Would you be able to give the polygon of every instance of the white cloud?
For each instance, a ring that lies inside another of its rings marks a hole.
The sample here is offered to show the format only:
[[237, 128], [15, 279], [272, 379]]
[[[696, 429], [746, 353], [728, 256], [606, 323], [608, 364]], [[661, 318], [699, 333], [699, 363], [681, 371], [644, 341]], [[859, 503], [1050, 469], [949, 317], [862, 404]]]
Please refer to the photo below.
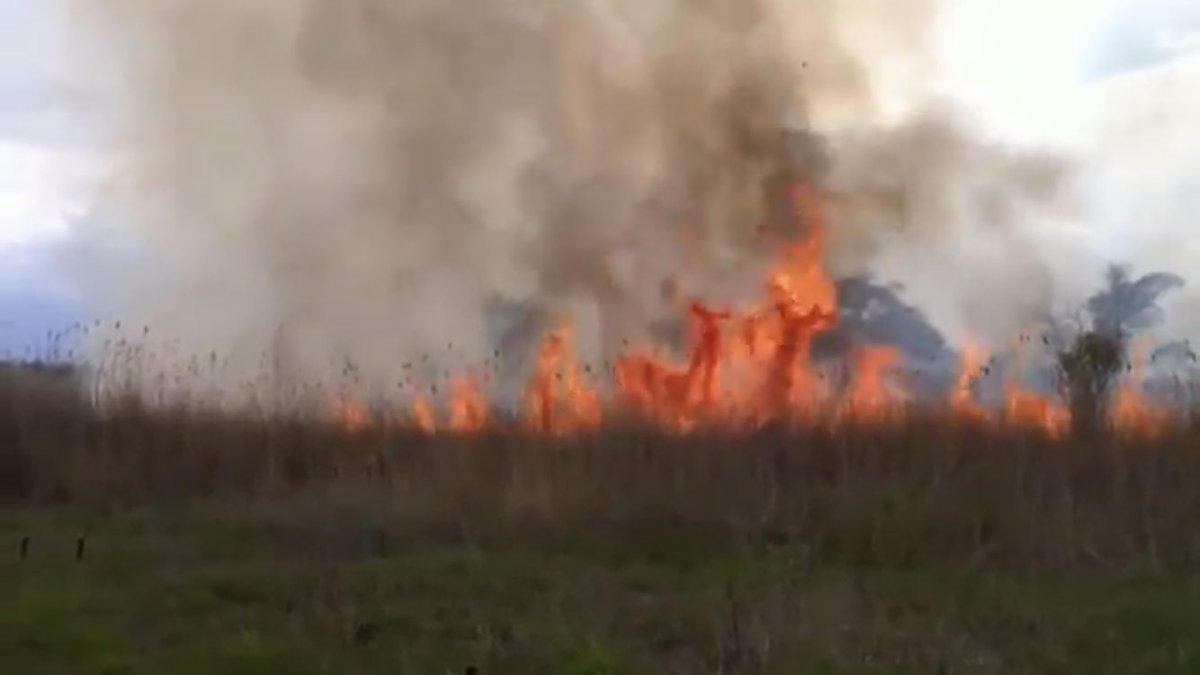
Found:
[[1106, 20], [1110, 18], [1121, 0], [960, 0], [949, 5], [939, 33], [938, 49], [945, 72], [945, 87], [953, 97], [972, 106], [982, 122], [1003, 136], [1034, 142], [1074, 143], [1082, 140], [1080, 119], [1087, 114], [1082, 105], [1082, 75], [1090, 48]]
[[11, 247], [48, 241], [65, 235], [68, 230], [68, 217], [72, 211], [78, 211], [85, 195], [85, 184], [91, 165], [87, 157], [68, 151], [49, 149], [17, 140], [0, 138], [0, 174], [5, 178], [0, 184], [0, 247]]
[[[1200, 55], [1178, 59], [1165, 65], [1116, 77], [1097, 84], [1090, 93], [1095, 108], [1099, 110], [1094, 175], [1093, 209], [1098, 228], [1106, 235], [1112, 252], [1143, 268], [1166, 269], [1185, 275], [1192, 284], [1200, 285], [1200, 280], [1193, 277], [1200, 259], [1200, 239], [1196, 238], [1197, 216], [1200, 212], [1200, 134], [1195, 133], [1200, 115]], [[1200, 330], [1200, 288], [1185, 291], [1188, 312], [1182, 308], [1171, 317], [1186, 325], [1188, 334]]]

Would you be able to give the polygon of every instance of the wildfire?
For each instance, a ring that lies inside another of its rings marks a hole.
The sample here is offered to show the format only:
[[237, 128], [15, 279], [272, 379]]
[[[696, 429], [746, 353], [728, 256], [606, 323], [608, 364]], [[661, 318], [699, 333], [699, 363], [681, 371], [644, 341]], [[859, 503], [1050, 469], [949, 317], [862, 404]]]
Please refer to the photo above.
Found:
[[615, 370], [616, 391], [624, 407], [643, 419], [669, 430], [685, 432], [702, 425], [760, 424], [789, 419], [813, 410], [819, 396], [818, 379], [809, 360], [809, 348], [813, 337], [836, 323], [836, 289], [824, 266], [825, 216], [819, 194], [811, 188], [797, 188], [791, 193], [802, 232], [799, 241], [785, 247], [783, 257], [767, 278], [765, 303], [741, 312], [715, 309], [695, 300], [687, 307], [692, 349], [686, 364], [674, 365], [655, 356], [652, 349], [641, 349], [618, 360]]
[[365, 404], [345, 395], [337, 397], [333, 402], [334, 413], [341, 427], [351, 433], [359, 433], [367, 429], [371, 424], [370, 412]]
[[459, 379], [454, 385], [450, 409], [450, 431], [461, 434], [470, 434], [480, 432], [488, 425], [488, 405], [486, 399], [476, 381], [469, 378]]
[[1163, 430], [1170, 419], [1166, 411], [1152, 408], [1145, 399], [1141, 387], [1142, 371], [1146, 362], [1142, 345], [1136, 342], [1130, 348], [1131, 353], [1129, 371], [1118, 387], [1113, 397], [1111, 415], [1114, 427], [1120, 432], [1147, 435], [1152, 435]]
[[[1008, 421], [1018, 425], [1039, 428], [1051, 436], [1058, 437], [1066, 433], [1070, 425], [1070, 414], [1066, 407], [1049, 396], [1025, 389], [1017, 380], [1006, 378], [1003, 385], [1005, 400], [1005, 414]], [[1026, 334], [1022, 334], [1017, 342], [1016, 372], [1018, 376], [1023, 376], [1025, 372], [1026, 355], [1025, 349], [1028, 338]]]
[[1068, 430], [1071, 416], [1065, 407], [1048, 396], [1029, 391], [1010, 381], [1005, 383], [1005, 411], [1008, 421], [1018, 425], [1039, 428], [1054, 437], [1061, 436]]
[[676, 431], [689, 431], [706, 417], [713, 418], [717, 416], [716, 404], [720, 396], [719, 370], [724, 356], [723, 323], [732, 316], [729, 312], [714, 311], [697, 302], [692, 302], [690, 310], [694, 348], [687, 367], [679, 368], [663, 362], [650, 355], [633, 354], [619, 359], [615, 367], [617, 388], [628, 407], [644, 419]]
[[1151, 435], [1161, 432], [1169, 421], [1169, 416], [1166, 411], [1153, 408], [1145, 401], [1145, 397], [1134, 383], [1127, 383], [1118, 388], [1114, 396], [1111, 414], [1114, 426], [1119, 432], [1146, 435]]
[[[812, 186], [796, 186], [791, 193], [798, 233], [795, 240], [782, 246], [780, 258], [765, 278], [763, 302], [738, 309], [714, 308], [697, 299], [685, 303], [689, 342], [686, 355], [674, 361], [649, 344], [632, 347], [612, 362], [609, 396], [603, 401], [600, 392], [607, 386], [574, 358], [571, 324], [562, 323], [546, 334], [538, 346], [536, 364], [521, 398], [521, 426], [532, 433], [564, 436], [596, 429], [609, 414], [632, 418], [670, 432], [687, 433], [703, 427], [739, 428], [814, 420], [820, 415], [851, 424], [881, 424], [895, 418], [907, 398], [892, 377], [903, 359], [894, 347], [859, 344], [851, 359], [847, 380], [837, 387], [810, 355], [814, 338], [838, 324], [838, 296], [824, 262], [827, 227], [824, 196]], [[1051, 437], [1065, 434], [1071, 423], [1068, 408], [1054, 397], [1027, 390], [1014, 378], [1003, 379], [1004, 405], [994, 412], [977, 401], [974, 388], [984, 370], [986, 351], [971, 342], [963, 349], [961, 371], [946, 403], [953, 414], [978, 422], [1005, 421], [1042, 430]], [[452, 383], [445, 430], [459, 434], [477, 434], [493, 424], [488, 396], [479, 379], [461, 376]], [[1115, 427], [1143, 433], [1161, 427], [1166, 418], [1148, 407], [1137, 388], [1127, 381], [1116, 390], [1112, 410]], [[344, 397], [335, 402], [336, 418], [347, 431], [360, 431], [371, 423], [366, 407]], [[433, 404], [419, 396], [411, 402], [409, 424], [429, 435], [439, 430]], [[1017, 349], [1017, 374], [1024, 372], [1024, 338]], [[679, 289], [671, 285], [669, 297], [679, 300]]]
[[575, 361], [571, 348], [571, 333], [569, 327], [559, 327], [548, 334], [543, 340], [539, 348], [536, 368], [525, 395], [526, 421], [532, 430], [545, 434], [562, 434], [594, 428], [601, 423], [601, 407], [599, 397], [583, 378], [579, 364]]
[[868, 424], [881, 422], [895, 412], [895, 406], [903, 399], [889, 389], [885, 376], [889, 368], [895, 367], [900, 361], [900, 355], [895, 349], [888, 347], [873, 347], [862, 350], [855, 362], [854, 376], [847, 395], [842, 416], [849, 421]]
[[428, 401], [423, 396], [417, 395], [411, 406], [411, 415], [414, 426], [420, 431], [427, 434], [432, 434], [436, 432], [436, 422], [433, 410]]
[[985, 419], [987, 415], [986, 411], [976, 400], [973, 389], [983, 369], [986, 356], [986, 352], [972, 341], [968, 341], [962, 352], [962, 361], [961, 368], [951, 395], [950, 403], [951, 409], [961, 416], [977, 421]]

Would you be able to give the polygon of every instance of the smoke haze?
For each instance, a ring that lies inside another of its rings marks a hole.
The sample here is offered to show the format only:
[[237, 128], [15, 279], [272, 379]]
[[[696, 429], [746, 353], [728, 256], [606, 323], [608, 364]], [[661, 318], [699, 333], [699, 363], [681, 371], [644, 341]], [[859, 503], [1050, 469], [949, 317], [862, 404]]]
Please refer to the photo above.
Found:
[[[481, 360], [552, 315], [571, 314], [585, 357], [603, 359], [627, 339], [644, 339], [655, 322], [675, 312], [663, 283], [725, 303], [759, 291], [772, 231], [784, 226], [765, 187], [781, 176], [799, 177], [832, 195], [829, 265], [839, 275], [871, 274], [908, 283], [908, 296], [953, 337], [969, 330], [1007, 340], [1081, 277], [1046, 240], [1047, 229], [1070, 218], [1070, 168], [1058, 158], [993, 145], [929, 90], [937, 70], [926, 46], [940, 9], [934, 0], [474, 0], [470, 3], [410, 0], [71, 0], [79, 63], [112, 76], [118, 107], [110, 135], [113, 181], [103, 204], [114, 226], [85, 233], [77, 268], [99, 310], [169, 337], [178, 354], [221, 354], [229, 378], [249, 378], [265, 365], [302, 380], [328, 379], [352, 360], [370, 388], [386, 388], [405, 375], [404, 361], [422, 357], [426, 374]], [[113, 252], [123, 240], [134, 242], [140, 261]]]

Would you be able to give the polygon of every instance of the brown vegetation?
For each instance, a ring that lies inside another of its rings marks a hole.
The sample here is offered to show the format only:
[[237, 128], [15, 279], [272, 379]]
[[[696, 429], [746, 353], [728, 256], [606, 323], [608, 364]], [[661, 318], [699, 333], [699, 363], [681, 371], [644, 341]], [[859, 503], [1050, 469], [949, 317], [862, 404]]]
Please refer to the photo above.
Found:
[[556, 536], [583, 527], [649, 535], [668, 527], [757, 545], [794, 544], [846, 562], [945, 562], [1038, 569], [1093, 567], [1108, 571], [1159, 570], [1193, 562], [1200, 553], [1200, 490], [1200, 458], [1191, 424], [1182, 421], [1154, 436], [1075, 435], [1053, 438], [1036, 430], [938, 412], [914, 411], [888, 422], [765, 429], [742, 433], [707, 431], [681, 435], [610, 423], [595, 433], [565, 438], [535, 436], [511, 428], [459, 436], [370, 428], [354, 432], [299, 415], [233, 414], [186, 406], [154, 410], [132, 399], [100, 409], [88, 404], [68, 376], [10, 367], [0, 381], [0, 488], [9, 503], [76, 501], [112, 507], [206, 497], [253, 499], [300, 493], [324, 498], [295, 500], [286, 518], [302, 518], [310, 528], [329, 521], [331, 528], [382, 527], [401, 532], [492, 538]]

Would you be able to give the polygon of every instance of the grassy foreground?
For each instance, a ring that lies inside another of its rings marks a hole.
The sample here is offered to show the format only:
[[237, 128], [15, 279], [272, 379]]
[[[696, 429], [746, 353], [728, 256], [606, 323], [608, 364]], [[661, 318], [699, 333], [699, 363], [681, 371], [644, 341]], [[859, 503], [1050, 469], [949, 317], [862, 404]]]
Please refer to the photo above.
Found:
[[758, 675], [777, 673], [1200, 673], [1200, 470], [1197, 418], [1181, 419], [1158, 435], [1129, 437], [1101, 432], [1051, 438], [1021, 426], [965, 420], [942, 411], [916, 411], [882, 423], [672, 434], [616, 424], [589, 435], [559, 439], [503, 428], [472, 436], [434, 435], [383, 427], [353, 433], [312, 416], [185, 407], [149, 408], [132, 399], [94, 407], [68, 377], [20, 370], [0, 373], [0, 673], [352, 673], [601, 675], [609, 673]]
[[[579, 673], [1200, 673], [1200, 580], [1182, 573], [1150, 576], [966, 571], [958, 568], [845, 565], [819, 560], [800, 545], [748, 547], [686, 532], [618, 539], [599, 531], [548, 540], [474, 542], [468, 534], [405, 536], [295, 517], [330, 495], [306, 495], [283, 501], [165, 508], [100, 517], [54, 508], [8, 510], [0, 518], [4, 558], [0, 571], [0, 596], [12, 604], [0, 614], [0, 671], [10, 673]], [[78, 536], [87, 532], [81, 561], [76, 560]]]

